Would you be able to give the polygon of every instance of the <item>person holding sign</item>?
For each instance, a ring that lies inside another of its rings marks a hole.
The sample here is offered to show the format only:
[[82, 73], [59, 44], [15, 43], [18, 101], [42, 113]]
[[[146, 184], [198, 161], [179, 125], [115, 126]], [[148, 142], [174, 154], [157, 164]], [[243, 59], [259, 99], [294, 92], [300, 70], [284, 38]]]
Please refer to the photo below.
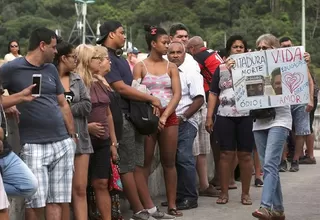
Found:
[[[226, 204], [229, 198], [228, 194], [231, 166], [236, 157], [236, 152], [239, 161], [241, 177], [242, 187], [241, 203], [244, 205], [251, 205], [252, 203], [249, 193], [252, 174], [252, 161], [251, 157], [254, 144], [254, 140], [252, 130], [252, 119], [249, 115], [249, 111], [243, 112], [239, 112], [236, 108], [235, 101], [235, 92], [233, 88], [232, 75], [231, 68], [234, 64], [234, 60], [228, 58], [225, 63], [219, 66], [213, 75], [208, 102], [208, 107], [206, 123], [206, 130], [212, 134], [214, 125], [213, 120], [213, 113], [219, 97], [220, 104], [218, 108], [217, 117], [215, 124], [219, 129], [216, 130], [220, 146], [220, 178], [221, 192], [217, 201], [215, 202], [218, 204]], [[235, 35], [228, 39], [226, 48], [229, 55], [243, 53], [247, 51], [247, 43], [241, 36]]]
[[[317, 103], [314, 102], [314, 85], [312, 77], [309, 71], [308, 73], [309, 88], [310, 98], [310, 102], [307, 106], [304, 104], [291, 105], [291, 112], [293, 120], [293, 125], [295, 144], [294, 154], [293, 158], [291, 162], [290, 172], [295, 172], [299, 171], [299, 162], [308, 162], [312, 164], [317, 163], [313, 154], [313, 148], [314, 136], [312, 130], [312, 126], [310, 126], [310, 112], [313, 110]], [[289, 37], [284, 37], [280, 39], [280, 45], [282, 48], [287, 47], [293, 47], [294, 45]], [[300, 153], [303, 152], [303, 147], [306, 140], [307, 149], [309, 154], [305, 157]], [[310, 54], [306, 52], [304, 54], [304, 59], [309, 66], [310, 60]], [[286, 164], [286, 157], [285, 159], [281, 163], [281, 167], [285, 168]], [[299, 159], [302, 155], [302, 159], [300, 161]]]
[[[292, 126], [292, 120], [290, 106], [285, 106], [275, 108], [275, 118], [256, 119], [253, 124], [253, 132], [260, 160], [263, 166], [264, 180], [264, 184], [260, 206], [260, 208], [253, 212], [252, 215], [257, 218], [263, 220], [283, 220], [285, 219], [282, 195], [280, 180], [278, 169], [281, 161], [281, 158], [285, 143]], [[278, 39], [274, 36], [270, 34], [266, 34], [259, 37], [256, 42], [257, 50], [266, 50], [278, 48], [280, 47]], [[280, 69], [274, 69], [271, 74], [271, 85], [276, 95], [282, 94], [281, 74]]]

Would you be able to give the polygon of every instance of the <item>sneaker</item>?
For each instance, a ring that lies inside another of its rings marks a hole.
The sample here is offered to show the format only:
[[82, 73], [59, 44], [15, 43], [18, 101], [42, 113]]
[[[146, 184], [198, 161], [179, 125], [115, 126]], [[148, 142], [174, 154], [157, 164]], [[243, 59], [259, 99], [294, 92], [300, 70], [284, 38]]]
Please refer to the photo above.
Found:
[[283, 211], [277, 211], [273, 210], [271, 213], [271, 220], [285, 220], [285, 215]]
[[151, 216], [150, 215], [147, 210], [144, 210], [142, 211], [141, 212], [137, 214], [133, 214], [131, 218], [129, 219], [132, 220], [157, 220]]
[[263, 183], [264, 184], [262, 180], [258, 178], [256, 178], [255, 181], [255, 186], [258, 187], [263, 187]]
[[298, 172], [299, 170], [299, 162], [297, 160], [293, 160], [291, 164], [291, 167], [289, 171], [292, 172]]
[[279, 172], [284, 172], [288, 171], [288, 167], [287, 160], [283, 160], [280, 165]]
[[155, 213], [151, 214], [150, 215], [155, 219], [175, 219], [176, 217], [160, 211], [157, 206], [157, 211]]
[[308, 156], [305, 156], [303, 159], [299, 160], [299, 164], [316, 164], [316, 160], [315, 157], [312, 158]]
[[219, 190], [217, 190], [214, 186], [210, 184], [208, 188], [204, 190], [200, 191], [202, 190], [199, 190], [199, 196], [214, 197], [219, 197], [220, 193]]

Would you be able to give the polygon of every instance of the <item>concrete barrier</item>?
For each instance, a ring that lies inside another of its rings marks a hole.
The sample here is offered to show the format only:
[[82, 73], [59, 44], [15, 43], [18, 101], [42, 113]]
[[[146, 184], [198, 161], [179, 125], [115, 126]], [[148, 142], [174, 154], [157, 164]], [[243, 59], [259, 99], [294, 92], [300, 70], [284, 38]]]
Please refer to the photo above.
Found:
[[[19, 155], [20, 149], [20, 141], [19, 134], [18, 125], [15, 119], [9, 117], [7, 118], [8, 126], [8, 135], [9, 133], [8, 140], [9, 143], [12, 147], [14, 152]], [[9, 212], [10, 220], [23, 220], [24, 218], [24, 203], [23, 199], [19, 198], [9, 198], [10, 205]]]
[[[165, 195], [165, 187], [163, 173], [162, 167], [160, 161], [159, 150], [157, 146], [156, 149], [152, 167], [152, 173], [149, 178], [149, 189], [152, 197], [153, 196]], [[209, 180], [213, 178], [214, 172], [214, 165], [213, 156], [212, 152], [207, 156], [208, 172], [208, 176]]]

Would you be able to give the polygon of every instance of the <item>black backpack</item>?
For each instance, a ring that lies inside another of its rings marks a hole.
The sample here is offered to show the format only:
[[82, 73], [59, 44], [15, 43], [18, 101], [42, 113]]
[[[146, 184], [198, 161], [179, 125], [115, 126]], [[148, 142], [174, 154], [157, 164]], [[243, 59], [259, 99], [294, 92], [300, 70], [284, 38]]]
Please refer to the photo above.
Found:
[[150, 135], [156, 133], [158, 129], [158, 125], [159, 119], [156, 115], [153, 114], [153, 107], [149, 103], [130, 100], [129, 111], [128, 117], [127, 118], [134, 126], [139, 133], [143, 135]]

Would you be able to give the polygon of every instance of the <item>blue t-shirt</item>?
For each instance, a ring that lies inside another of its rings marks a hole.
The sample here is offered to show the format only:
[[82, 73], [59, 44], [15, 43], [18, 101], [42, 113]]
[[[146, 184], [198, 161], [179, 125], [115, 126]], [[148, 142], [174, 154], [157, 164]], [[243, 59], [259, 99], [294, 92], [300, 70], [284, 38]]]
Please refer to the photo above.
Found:
[[[114, 83], [112, 82], [122, 81], [126, 84], [130, 86], [131, 86], [133, 79], [132, 73], [130, 69], [130, 67], [127, 61], [121, 56], [116, 56], [114, 52], [111, 48], [110, 50], [108, 47], [109, 53], [109, 55], [111, 63], [111, 71], [106, 75], [106, 79], [109, 84]], [[121, 97], [121, 108], [125, 114], [126, 112], [127, 114], [129, 107], [129, 100], [123, 97]]]
[[41, 96], [30, 102], [25, 102], [21, 103], [16, 106], [21, 113], [19, 127], [20, 137], [20, 141], [22, 145], [26, 143], [35, 144], [42, 144], [60, 141], [69, 137], [64, 121], [62, 113], [57, 99], [57, 95], [63, 94], [64, 90], [59, 78], [57, 68], [52, 64], [44, 64], [39, 67], [31, 65], [23, 56], [5, 64], [0, 69], [0, 76], [4, 89], [7, 89], [10, 94], [18, 93], [32, 84], [32, 74], [42, 74]]

